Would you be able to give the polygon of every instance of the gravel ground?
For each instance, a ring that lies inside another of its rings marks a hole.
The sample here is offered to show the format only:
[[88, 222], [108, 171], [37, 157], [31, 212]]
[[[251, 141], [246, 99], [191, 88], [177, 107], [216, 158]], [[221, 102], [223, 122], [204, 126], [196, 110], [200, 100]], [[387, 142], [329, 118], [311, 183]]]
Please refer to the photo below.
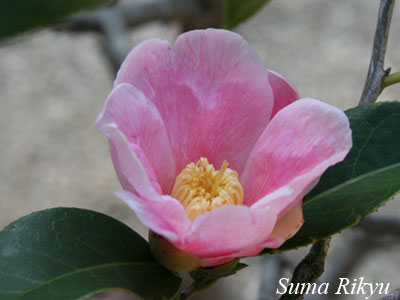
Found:
[[[75, 35], [44, 30], [0, 47], [0, 198], [0, 226], [5, 226], [11, 221], [33, 211], [51, 207], [64, 206], [88, 208], [109, 214], [131, 226], [141, 234], [146, 236], [146, 230], [137, 220], [133, 213], [119, 200], [111, 194], [120, 188], [114, 172], [105, 138], [94, 129], [94, 122], [111, 87], [113, 76], [100, 50], [97, 36], [90, 34]], [[235, 28], [253, 46], [268, 68], [278, 71], [294, 83], [302, 97], [318, 98], [344, 109], [355, 106], [359, 100], [368, 67], [379, 1], [375, 0], [332, 1], [312, 0], [275, 0], [268, 5], [250, 20]], [[192, 299], [209, 299], [256, 300], [259, 285], [260, 257], [246, 260], [251, 265], [234, 277], [222, 280], [212, 288]], [[400, 270], [399, 246], [370, 253], [365, 259], [363, 265], [355, 270], [353, 278], [364, 277], [371, 282], [391, 282], [391, 290], [400, 286]], [[174, 40], [179, 32], [176, 24], [154, 23], [134, 29], [131, 36], [132, 46], [148, 38], [157, 37]], [[400, 8], [395, 7], [386, 65], [400, 71], [400, 56], [397, 49], [400, 42]], [[335, 237], [328, 262], [335, 263], [335, 253], [339, 253], [347, 240], [342, 237]], [[400, 98], [400, 85], [388, 88], [381, 96], [380, 100], [394, 100]], [[382, 208], [380, 214], [400, 214], [399, 198]], [[128, 296], [98, 295], [99, 299], [122, 299]], [[303, 250], [292, 254], [296, 259], [305, 254]], [[358, 296], [346, 299], [363, 299]]]

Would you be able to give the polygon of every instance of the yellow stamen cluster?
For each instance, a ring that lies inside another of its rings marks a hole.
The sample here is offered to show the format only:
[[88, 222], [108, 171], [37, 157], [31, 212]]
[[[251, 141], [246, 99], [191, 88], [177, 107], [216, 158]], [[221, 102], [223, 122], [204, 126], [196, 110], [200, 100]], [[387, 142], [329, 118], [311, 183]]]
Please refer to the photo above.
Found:
[[237, 205], [243, 203], [243, 190], [238, 178], [237, 172], [228, 168], [228, 164], [225, 160], [218, 171], [210, 164], [206, 158], [201, 158], [196, 164], [192, 163], [188, 164], [177, 177], [172, 191], [171, 196], [181, 202], [189, 219], [192, 220], [199, 215], [212, 210], [223, 205]]

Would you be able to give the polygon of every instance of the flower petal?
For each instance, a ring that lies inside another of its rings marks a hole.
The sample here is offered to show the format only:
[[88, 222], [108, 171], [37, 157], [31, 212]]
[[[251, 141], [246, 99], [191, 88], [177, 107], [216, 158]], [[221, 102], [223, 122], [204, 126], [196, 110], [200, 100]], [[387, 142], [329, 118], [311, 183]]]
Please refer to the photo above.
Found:
[[150, 196], [157, 194], [156, 190], [158, 191], [156, 184], [158, 184], [151, 181], [152, 176], [148, 176], [149, 173], [151, 175], [152, 170], [146, 170], [136, 154], [135, 153], [124, 135], [118, 128], [116, 124], [113, 123], [104, 125], [100, 128], [101, 132], [109, 139], [111, 154], [116, 171], [122, 186], [125, 189], [143, 196]]
[[242, 250], [235, 252], [222, 256], [211, 258], [205, 258], [201, 259], [201, 263], [202, 267], [210, 267], [219, 265], [227, 263], [231, 261], [236, 258], [252, 256], [254, 256], [261, 252], [265, 247], [261, 246], [256, 246], [254, 247], [246, 248]]
[[285, 241], [297, 233], [304, 221], [303, 217], [302, 202], [298, 201], [297, 205], [296, 205], [286, 214], [279, 220], [276, 223], [272, 232], [268, 236], [264, 235], [264, 241], [252, 247], [245, 248], [237, 252], [231, 253], [230, 254], [213, 258], [203, 258], [201, 261], [203, 267], [207, 267], [222, 264], [227, 262], [233, 259], [238, 257], [253, 256], [258, 254], [262, 249], [267, 248], [277, 248], [281, 246]]
[[[257, 207], [269, 206], [276, 210], [280, 219], [291, 208], [317, 183], [319, 178], [328, 167], [344, 159], [352, 145], [351, 132], [348, 119], [342, 111], [318, 100], [310, 99], [302, 99], [291, 104], [279, 111], [269, 124], [261, 136], [252, 152], [241, 180], [244, 188], [245, 205]], [[287, 190], [282, 195], [273, 192], [278, 190]]]
[[188, 163], [197, 161], [201, 156], [206, 158], [218, 168], [224, 160], [228, 161], [231, 167], [240, 173], [243, 169], [251, 149], [269, 121], [273, 107], [273, 94], [268, 82], [268, 72], [245, 40], [237, 34], [223, 30], [209, 29], [192, 31], [179, 36], [173, 50], [169, 49], [167, 42], [158, 40], [144, 42], [133, 50], [122, 66], [115, 83], [129, 82], [142, 91], [157, 107], [166, 127], [176, 161], [176, 167], [178, 174]]
[[149, 99], [153, 100], [156, 96], [156, 89], [159, 87], [164, 85], [168, 80], [168, 78], [163, 78], [164, 75], [168, 75], [168, 71], [171, 67], [171, 49], [168, 41], [157, 39], [151, 39], [143, 42], [132, 49], [122, 64], [114, 82], [114, 86], [124, 83], [130, 83], [143, 92]]
[[236, 206], [226, 205], [218, 208], [210, 212], [199, 216], [193, 221], [190, 229], [187, 233], [184, 247], [180, 249], [202, 259], [206, 259], [215, 258], [218, 262], [218, 258], [222, 258], [226, 256], [230, 257], [235, 253], [239, 255], [249, 249], [253, 249], [261, 244], [269, 235], [272, 231], [277, 218], [274, 210], [267, 207], [255, 210], [241, 205]]
[[150, 180], [144, 167], [124, 135], [118, 128], [116, 124], [107, 124], [101, 127], [102, 133], [106, 135], [110, 141], [111, 151], [114, 163], [124, 189], [131, 190], [135, 193], [124, 191], [117, 192], [117, 195], [127, 202], [136, 213], [141, 221], [147, 226], [155, 232], [165, 237], [172, 243], [183, 243], [185, 236], [190, 224], [183, 207], [177, 200], [169, 196], [163, 196], [156, 192]]
[[140, 197], [127, 191], [119, 191], [115, 194], [125, 201], [135, 212], [142, 223], [153, 231], [169, 240], [171, 243], [179, 245], [184, 243], [186, 233], [190, 226], [190, 222], [186, 215], [182, 205], [175, 199], [169, 196], [154, 195], [150, 198]]
[[272, 232], [269, 236], [269, 239], [279, 239], [281, 242], [281, 244], [294, 235], [301, 227], [304, 222], [303, 213], [303, 208], [301, 198], [294, 207], [281, 218], [277, 222]]
[[[168, 137], [162, 120], [155, 106], [138, 90], [130, 84], [122, 84], [115, 87], [108, 98], [103, 110], [96, 123], [97, 127], [101, 132], [104, 126], [108, 124], [115, 124], [126, 138], [147, 172], [147, 175], [155, 188], [161, 193], [159, 185], [165, 194], [170, 193], [175, 177], [175, 163]], [[116, 157], [117, 150], [113, 144], [112, 149], [114, 162], [117, 172], [122, 178], [127, 177], [120, 173], [121, 164], [126, 164], [125, 157]], [[121, 182], [125, 189], [133, 190], [127, 186], [125, 178]]]
[[274, 71], [268, 69], [268, 79], [270, 84], [273, 91], [274, 99], [274, 105], [272, 114], [271, 119], [275, 116], [278, 111], [290, 104], [296, 100], [298, 100], [298, 94], [294, 86], [281, 75]]

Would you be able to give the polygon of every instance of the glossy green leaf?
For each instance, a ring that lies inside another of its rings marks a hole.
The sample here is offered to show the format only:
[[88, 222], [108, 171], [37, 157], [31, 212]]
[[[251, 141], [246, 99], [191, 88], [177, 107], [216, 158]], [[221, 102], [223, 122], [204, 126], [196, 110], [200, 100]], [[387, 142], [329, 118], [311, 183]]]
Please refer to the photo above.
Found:
[[0, 39], [6, 38], [38, 27], [51, 25], [75, 12], [86, 9], [92, 8], [101, 4], [110, 3], [112, 0], [28, 0], [0, 0]]
[[56, 208], [37, 212], [19, 219], [0, 232], [0, 299], [5, 300], [17, 299], [22, 300], [63, 300], [82, 299], [104, 290], [115, 289], [125, 289], [146, 300], [170, 299], [177, 295], [180, 286], [181, 280], [178, 276], [165, 269], [155, 261], [151, 253], [147, 242], [135, 232], [120, 222], [106, 215], [88, 210], [72, 208]]
[[270, 0], [223, 0], [223, 9], [224, 13], [223, 22], [223, 26], [228, 29], [233, 27], [244, 21], [259, 10], [263, 5]]
[[[346, 112], [351, 125], [353, 140], [353, 148], [347, 156], [344, 161], [328, 169], [321, 178], [317, 186], [305, 197], [303, 208], [305, 223], [297, 234], [283, 245], [277, 252], [288, 250], [309, 244], [319, 239], [325, 238], [357, 223], [363, 218], [374, 212], [400, 191], [400, 102], [387, 102], [356, 107]], [[272, 250], [265, 249], [264, 253]]]

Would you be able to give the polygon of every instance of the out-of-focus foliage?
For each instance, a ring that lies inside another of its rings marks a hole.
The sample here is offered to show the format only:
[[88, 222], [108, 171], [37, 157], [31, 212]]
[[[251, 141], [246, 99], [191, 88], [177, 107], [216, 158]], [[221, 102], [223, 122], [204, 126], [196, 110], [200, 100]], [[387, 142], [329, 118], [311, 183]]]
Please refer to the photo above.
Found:
[[75, 12], [86, 9], [92, 8], [101, 4], [111, 3], [111, 0], [2, 0], [0, 3], [0, 40], [6, 38], [11, 37], [26, 31], [43, 26], [51, 25]]
[[258, 11], [263, 5], [270, 0], [222, 0], [223, 4], [224, 13], [223, 24], [224, 27], [229, 29], [237, 25], [245, 20]]

